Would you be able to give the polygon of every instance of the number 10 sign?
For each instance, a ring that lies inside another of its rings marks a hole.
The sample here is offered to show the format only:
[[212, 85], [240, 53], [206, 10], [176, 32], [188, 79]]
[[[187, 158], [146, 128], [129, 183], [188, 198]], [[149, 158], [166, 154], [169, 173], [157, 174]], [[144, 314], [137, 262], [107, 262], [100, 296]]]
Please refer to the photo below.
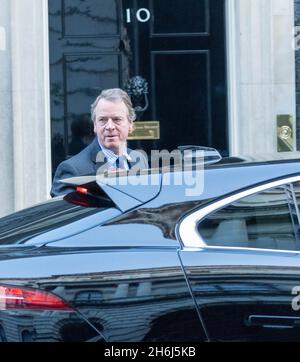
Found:
[[[139, 22], [144, 23], [148, 22], [151, 18], [151, 12], [146, 8], [142, 8], [138, 10], [135, 15], [136, 17]], [[126, 9], [126, 19], [127, 23], [131, 23], [132, 21], [132, 9]]]

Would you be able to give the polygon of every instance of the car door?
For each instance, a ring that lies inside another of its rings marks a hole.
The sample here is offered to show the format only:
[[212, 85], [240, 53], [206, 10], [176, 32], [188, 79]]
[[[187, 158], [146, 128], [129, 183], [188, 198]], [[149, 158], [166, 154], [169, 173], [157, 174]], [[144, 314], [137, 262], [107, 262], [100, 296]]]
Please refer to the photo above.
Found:
[[288, 179], [272, 182], [241, 192], [218, 201], [188, 216], [180, 226], [180, 236], [184, 246], [180, 253], [181, 259], [201, 316], [211, 340], [234, 341], [300, 341], [299, 287], [300, 283], [299, 235], [299, 177], [293, 177]]

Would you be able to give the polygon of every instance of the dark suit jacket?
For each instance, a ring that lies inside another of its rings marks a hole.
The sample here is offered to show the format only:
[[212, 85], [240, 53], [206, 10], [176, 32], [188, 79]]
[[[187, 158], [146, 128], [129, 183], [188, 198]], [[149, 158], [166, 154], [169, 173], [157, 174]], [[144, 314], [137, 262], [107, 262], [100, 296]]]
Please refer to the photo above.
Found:
[[[55, 174], [50, 194], [53, 197], [66, 194], [75, 190], [69, 186], [62, 183], [59, 181], [61, 180], [78, 176], [96, 175], [99, 167], [103, 166], [106, 162], [102, 151], [99, 145], [97, 138], [95, 138], [93, 142], [78, 154], [69, 159], [62, 162], [58, 167]], [[143, 154], [137, 151], [133, 151], [129, 149], [127, 149], [128, 154], [133, 158], [133, 162], [128, 162], [130, 168], [137, 165], [142, 169], [148, 169], [148, 163]]]

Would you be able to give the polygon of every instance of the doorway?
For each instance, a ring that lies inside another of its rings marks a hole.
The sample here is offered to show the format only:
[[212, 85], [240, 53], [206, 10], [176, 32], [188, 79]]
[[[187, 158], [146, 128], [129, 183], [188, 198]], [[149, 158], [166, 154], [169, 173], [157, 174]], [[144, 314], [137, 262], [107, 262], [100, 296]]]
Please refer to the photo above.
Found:
[[[128, 144], [130, 148], [143, 148], [148, 154], [153, 149], [172, 151], [180, 145], [202, 145], [216, 148], [224, 155], [228, 155], [226, 57], [225, 20], [225, 0], [49, 0], [50, 54], [52, 156], [53, 173], [61, 161], [77, 153], [90, 143], [93, 137], [90, 115], [90, 105], [103, 89], [119, 87], [128, 90], [137, 109], [139, 131]], [[139, 86], [140, 93], [133, 92]]]

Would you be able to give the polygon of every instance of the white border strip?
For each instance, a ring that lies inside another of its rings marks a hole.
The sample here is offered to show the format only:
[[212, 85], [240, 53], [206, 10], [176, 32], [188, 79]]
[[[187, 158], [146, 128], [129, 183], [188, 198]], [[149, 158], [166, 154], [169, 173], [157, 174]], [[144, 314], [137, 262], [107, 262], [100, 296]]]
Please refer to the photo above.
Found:
[[45, 169], [47, 170], [46, 181], [46, 198], [49, 199], [50, 197], [49, 190], [51, 189], [52, 181], [52, 167], [51, 144], [51, 126], [50, 103], [50, 71], [49, 48], [49, 19], [48, 0], [42, 0], [43, 18], [43, 23], [44, 51], [44, 63], [43, 67], [44, 71], [44, 86], [45, 114], [44, 112], [45, 129], [46, 145], [45, 143], [46, 157], [46, 165]]
[[239, 33], [237, 21], [236, 6], [236, 0], [226, 0], [226, 28], [227, 72], [228, 114], [228, 133], [229, 151], [230, 155], [238, 154], [239, 146], [239, 110], [238, 106], [239, 102], [238, 81], [238, 76], [239, 72], [237, 71], [238, 67], [237, 56], [238, 51], [237, 44], [237, 37]]
[[267, 249], [232, 247], [212, 246], [208, 246], [201, 237], [197, 230], [197, 225], [207, 216], [211, 213], [216, 211], [226, 206], [231, 203], [243, 198], [257, 193], [268, 189], [284, 185], [289, 183], [300, 182], [300, 176], [295, 176], [276, 181], [270, 182], [263, 185], [251, 188], [247, 190], [225, 198], [199, 210], [188, 216], [183, 220], [179, 226], [179, 234], [185, 248], [197, 249], [198, 248], [212, 249], [241, 250], [264, 251], [271, 251], [298, 254], [300, 253], [300, 251], [291, 251]]

